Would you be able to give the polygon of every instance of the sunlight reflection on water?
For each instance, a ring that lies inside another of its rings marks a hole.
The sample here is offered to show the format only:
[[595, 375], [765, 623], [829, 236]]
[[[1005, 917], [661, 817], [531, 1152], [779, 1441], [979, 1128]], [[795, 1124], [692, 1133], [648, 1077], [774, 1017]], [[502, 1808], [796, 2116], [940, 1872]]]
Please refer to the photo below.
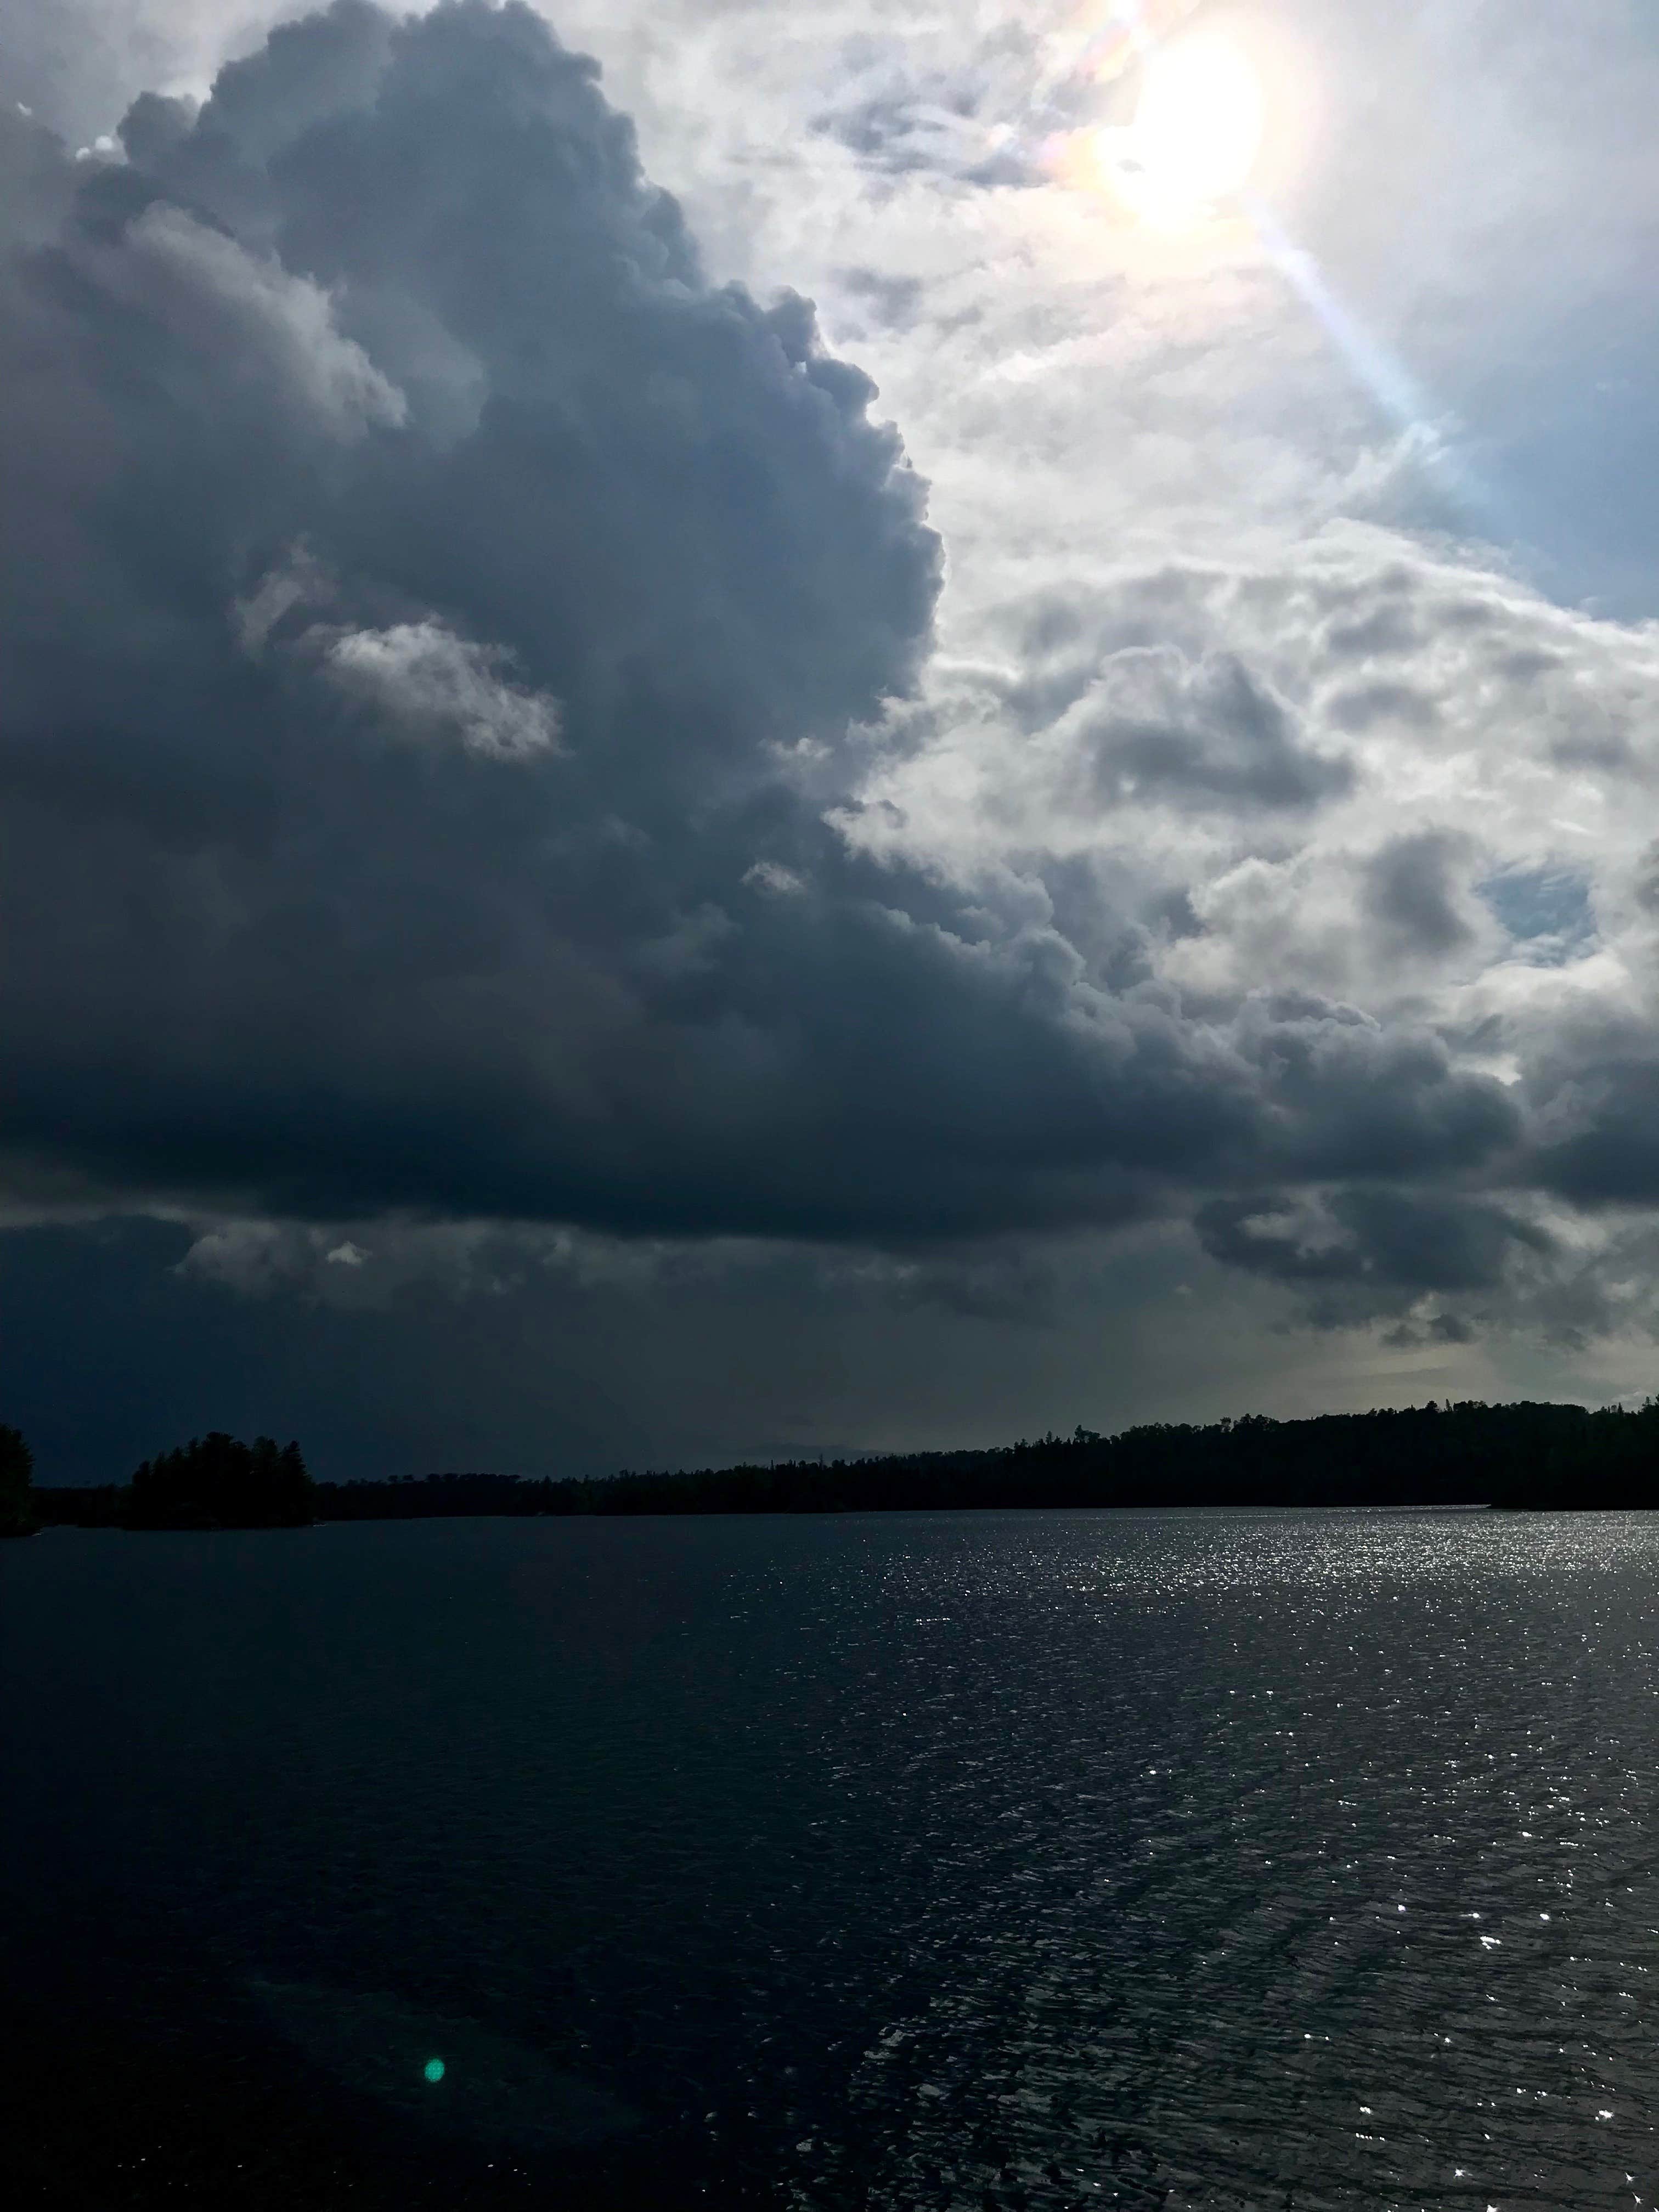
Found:
[[[854, 2086], [849, 2163], [872, 2177], [871, 2205], [1116, 2203], [1216, 2206], [1652, 2202], [1654, 2112], [1641, 2015], [1659, 1948], [1651, 1847], [1655, 1529], [1640, 1516], [1151, 1515], [1006, 1527], [1000, 1546], [964, 1546], [951, 1571], [921, 1550], [888, 1565], [917, 1626], [955, 1619], [981, 1648], [977, 1698], [954, 1698], [954, 1751], [972, 1779], [934, 1797], [932, 1928], [939, 1985], [868, 2045]], [[795, 2203], [836, 2200], [829, 2144]]]
[[[1659, 1955], [1659, 1877], [1653, 1849], [1659, 1528], [1644, 1517], [1261, 1512], [362, 1527], [296, 1539], [51, 1537], [7, 1564], [8, 1632], [27, 1645], [40, 1695], [9, 1712], [9, 1749], [40, 1784], [8, 1850], [38, 1896], [69, 1884], [77, 1850], [125, 1881], [241, 1977], [387, 1994], [410, 2018], [463, 2021], [639, 2113], [661, 2155], [652, 2201], [893, 2212], [1125, 2207], [1574, 2206], [1652, 2202], [1659, 2179], [1648, 2004]], [[482, 2149], [469, 2203], [495, 2203]]]

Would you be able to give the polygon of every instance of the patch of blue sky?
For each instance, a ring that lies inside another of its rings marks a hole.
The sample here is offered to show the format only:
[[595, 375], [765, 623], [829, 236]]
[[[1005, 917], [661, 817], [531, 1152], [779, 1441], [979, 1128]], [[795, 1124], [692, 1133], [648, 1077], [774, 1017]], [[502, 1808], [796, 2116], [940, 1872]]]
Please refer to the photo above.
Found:
[[1596, 922], [1588, 880], [1575, 869], [1538, 866], [1506, 869], [1476, 886], [1478, 895], [1511, 937], [1521, 957], [1537, 965], [1564, 965], [1590, 952], [1597, 941]]

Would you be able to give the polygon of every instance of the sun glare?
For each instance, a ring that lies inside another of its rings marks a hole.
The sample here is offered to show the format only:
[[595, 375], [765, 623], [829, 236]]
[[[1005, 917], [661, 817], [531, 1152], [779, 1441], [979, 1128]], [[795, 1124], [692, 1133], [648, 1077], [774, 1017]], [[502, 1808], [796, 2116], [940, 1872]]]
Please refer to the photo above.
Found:
[[1265, 120], [1262, 82], [1248, 55], [1230, 39], [1218, 34], [1182, 40], [1158, 52], [1147, 64], [1133, 119], [1127, 128], [1109, 133], [1109, 146], [1100, 149], [1121, 196], [1136, 212], [1152, 221], [1188, 219], [1233, 198], [1249, 182], [1261, 155]]

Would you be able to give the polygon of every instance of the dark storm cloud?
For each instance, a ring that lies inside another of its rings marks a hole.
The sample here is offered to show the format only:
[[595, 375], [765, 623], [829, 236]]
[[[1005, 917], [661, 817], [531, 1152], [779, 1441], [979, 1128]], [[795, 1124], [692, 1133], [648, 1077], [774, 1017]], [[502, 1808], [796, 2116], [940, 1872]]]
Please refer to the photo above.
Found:
[[1299, 1287], [1361, 1284], [1408, 1291], [1463, 1292], [1493, 1289], [1516, 1249], [1540, 1252], [1548, 1248], [1539, 1231], [1490, 1203], [1447, 1196], [1426, 1196], [1358, 1188], [1334, 1193], [1322, 1207], [1285, 1197], [1261, 1196], [1212, 1200], [1199, 1210], [1195, 1223], [1205, 1249], [1215, 1259]]
[[334, 1480], [456, 1465], [564, 1474], [774, 1455], [913, 1435], [919, 1406], [951, 1441], [1016, 1431], [1033, 1413], [1009, 1378], [1036, 1369], [1042, 1413], [1053, 1395], [1052, 1338], [1069, 1330], [1095, 1363], [1103, 1333], [1129, 1325], [1092, 1260], [977, 1247], [902, 1257], [779, 1244], [658, 1246], [550, 1230], [358, 1224], [358, 1242], [290, 1223], [179, 1224], [152, 1218], [16, 1228], [0, 1238], [0, 1308], [7, 1316], [5, 1402], [51, 1481], [118, 1480], [157, 1448], [210, 1427], [298, 1434], [318, 1472]]
[[1582, 1056], [1572, 1065], [1559, 1063], [1540, 1073], [1535, 1085], [1539, 1110], [1538, 1172], [1544, 1183], [1582, 1206], [1659, 1204], [1659, 1065], [1650, 1042], [1617, 1035], [1612, 1029], [1601, 1039], [1578, 1038]]
[[[1121, 920], [1109, 988], [1060, 930], [855, 854], [823, 821], [868, 757], [847, 735], [911, 685], [929, 642], [940, 554], [896, 434], [870, 420], [870, 381], [820, 347], [810, 304], [708, 283], [676, 204], [641, 177], [629, 125], [528, 9], [465, 0], [407, 24], [347, 0], [223, 71], [202, 110], [146, 99], [126, 118], [125, 161], [73, 165], [25, 118], [3, 121], [14, 240], [0, 297], [8, 378], [0, 742], [10, 1146], [36, 1176], [356, 1219], [383, 1207], [588, 1222], [617, 1229], [891, 1239], [1122, 1219], [1201, 1185], [1304, 1174], [1425, 1175], [1479, 1164], [1513, 1142], [1515, 1109], [1497, 1085], [1456, 1071], [1437, 1041], [1312, 1000], [1196, 1024], [1149, 975]], [[1132, 778], [1182, 805], [1304, 809], [1349, 781], [1242, 665], [1163, 659], [1152, 708], [1091, 725], [1103, 799]], [[1378, 913], [1433, 935], [1438, 846], [1386, 863]]]

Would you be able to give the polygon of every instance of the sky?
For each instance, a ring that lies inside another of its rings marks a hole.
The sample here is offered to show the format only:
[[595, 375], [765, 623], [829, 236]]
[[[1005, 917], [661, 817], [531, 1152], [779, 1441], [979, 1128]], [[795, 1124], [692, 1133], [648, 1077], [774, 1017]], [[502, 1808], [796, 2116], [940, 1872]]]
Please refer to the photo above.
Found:
[[486, 1467], [537, 1474], [994, 1441], [1055, 1429], [1477, 1397], [1641, 1398], [1659, 1375], [1659, 375], [1655, 370], [1659, 26], [1642, 0], [1303, 0], [925, 5], [908, 0], [580, 0], [544, 10], [457, 0], [408, 15], [349, 0], [309, 16], [249, 0], [18, 0], [0, 25], [0, 1397], [50, 1480], [120, 1480], [138, 1458], [210, 1426], [297, 1436], [325, 1476]]

